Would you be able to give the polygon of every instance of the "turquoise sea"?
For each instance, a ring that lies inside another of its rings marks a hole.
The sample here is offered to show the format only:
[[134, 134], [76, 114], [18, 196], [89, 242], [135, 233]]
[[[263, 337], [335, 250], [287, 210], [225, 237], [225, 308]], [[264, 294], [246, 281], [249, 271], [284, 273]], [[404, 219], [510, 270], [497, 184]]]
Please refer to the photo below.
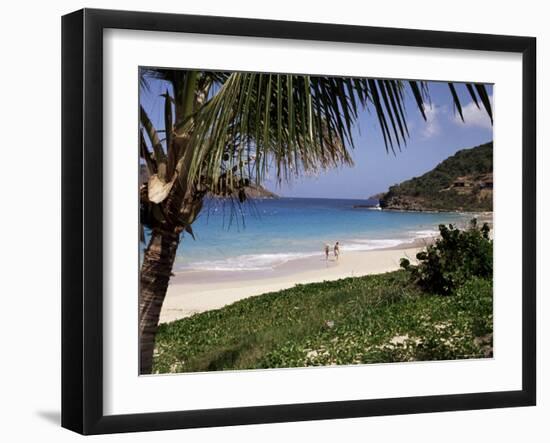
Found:
[[368, 250], [390, 247], [418, 238], [436, 235], [439, 223], [463, 224], [473, 216], [459, 213], [431, 213], [384, 211], [374, 209], [354, 208], [355, 205], [363, 205], [376, 203], [368, 200], [289, 198], [255, 200], [240, 207], [221, 200], [209, 200], [193, 227], [196, 240], [186, 233], [179, 246], [174, 271], [193, 270], [214, 271], [267, 270], [293, 259], [315, 255], [322, 255], [325, 244], [333, 245], [339, 240], [342, 252]]

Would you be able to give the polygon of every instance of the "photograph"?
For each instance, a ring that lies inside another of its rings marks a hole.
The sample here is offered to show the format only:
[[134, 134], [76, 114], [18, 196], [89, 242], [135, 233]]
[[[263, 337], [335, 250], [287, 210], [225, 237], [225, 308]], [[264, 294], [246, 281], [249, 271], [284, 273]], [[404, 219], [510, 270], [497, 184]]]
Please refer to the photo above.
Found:
[[139, 293], [140, 375], [156, 374], [493, 358], [493, 84], [248, 72], [228, 72], [140, 66], [135, 88], [139, 88], [139, 145], [135, 155], [139, 165], [140, 248]]

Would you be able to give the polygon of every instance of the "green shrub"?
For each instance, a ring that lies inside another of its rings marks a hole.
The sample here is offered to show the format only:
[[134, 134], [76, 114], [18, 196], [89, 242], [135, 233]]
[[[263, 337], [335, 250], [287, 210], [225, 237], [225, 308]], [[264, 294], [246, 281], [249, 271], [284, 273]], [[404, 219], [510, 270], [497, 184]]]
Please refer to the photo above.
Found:
[[425, 251], [419, 252], [416, 257], [420, 263], [416, 266], [412, 265], [407, 259], [402, 259], [400, 264], [402, 268], [409, 272], [413, 281], [427, 291], [447, 295], [451, 294], [454, 290], [472, 277], [492, 278], [493, 270], [493, 245], [489, 235], [490, 228], [486, 223], [479, 229], [475, 217], [470, 223], [470, 227], [465, 230], [461, 230], [451, 225], [439, 225], [440, 236], [434, 244], [427, 247]]

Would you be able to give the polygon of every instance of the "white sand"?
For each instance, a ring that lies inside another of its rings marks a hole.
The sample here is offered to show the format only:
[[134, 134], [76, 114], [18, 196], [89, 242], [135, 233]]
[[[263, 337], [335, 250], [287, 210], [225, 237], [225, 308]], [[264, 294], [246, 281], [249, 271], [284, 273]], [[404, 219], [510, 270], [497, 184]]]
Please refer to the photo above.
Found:
[[390, 249], [355, 252], [343, 251], [338, 262], [332, 256], [327, 263], [323, 257], [313, 257], [291, 261], [271, 271], [195, 272], [183, 272], [178, 274], [171, 280], [161, 314], [160, 323], [169, 322], [201, 312], [219, 308], [245, 298], [292, 287], [298, 283], [308, 283], [335, 280], [348, 277], [355, 277], [392, 271], [398, 269], [400, 259], [405, 256], [414, 263], [416, 254], [420, 249], [420, 244], [410, 245]]

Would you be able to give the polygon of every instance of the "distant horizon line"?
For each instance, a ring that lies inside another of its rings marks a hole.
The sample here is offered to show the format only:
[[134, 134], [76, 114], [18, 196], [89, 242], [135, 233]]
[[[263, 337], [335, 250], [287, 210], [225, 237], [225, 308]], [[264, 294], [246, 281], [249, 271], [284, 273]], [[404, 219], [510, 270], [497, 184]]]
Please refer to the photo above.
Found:
[[368, 197], [364, 198], [360, 198], [340, 197], [318, 197], [296, 196], [287, 196], [277, 195], [277, 197], [273, 198], [263, 198], [266, 199], [275, 199], [279, 198], [296, 199], [320, 199], [339, 200], [376, 200], [373, 198]]
[[[292, 198], [315, 199], [322, 199], [345, 200], [376, 200], [376, 198], [370, 198], [375, 195], [387, 193], [389, 189], [385, 191], [376, 192], [369, 197], [363, 198], [350, 198], [328, 197], [301, 197], [303, 196], [295, 197], [278, 195], [277, 192], [270, 189], [262, 185], [269, 191], [275, 194], [280, 198]], [[411, 179], [417, 177], [419, 177], [432, 171], [440, 164], [451, 157], [455, 155], [461, 151], [473, 149], [495, 142], [492, 138], [491, 140], [485, 142], [471, 147], [466, 147], [460, 148], [453, 154], [449, 156], [445, 159], [441, 161], [431, 168], [419, 175], [415, 176], [411, 176], [410, 178], [402, 180], [400, 183]]]

